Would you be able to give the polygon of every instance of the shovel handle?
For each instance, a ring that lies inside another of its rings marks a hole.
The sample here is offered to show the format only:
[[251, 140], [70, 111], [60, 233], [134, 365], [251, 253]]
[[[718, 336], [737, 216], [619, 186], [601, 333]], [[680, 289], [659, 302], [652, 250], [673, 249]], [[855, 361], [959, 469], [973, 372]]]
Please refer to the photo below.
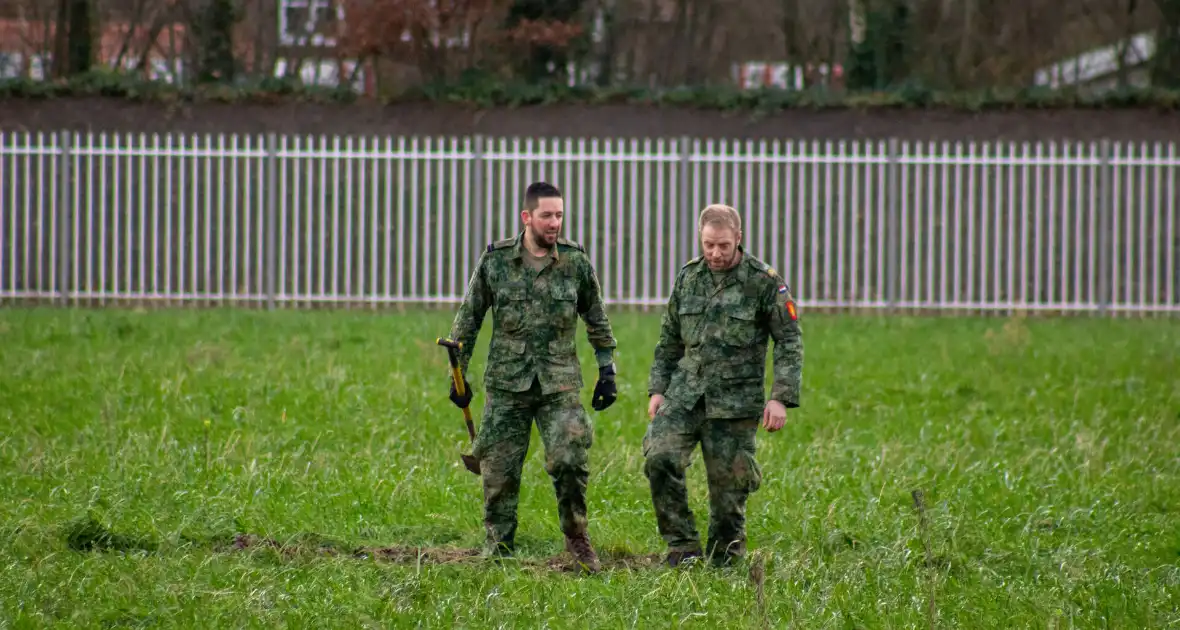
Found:
[[466, 425], [471, 441], [474, 442], [475, 438], [475, 430], [471, 413], [469, 407], [465, 407], [462, 409]]
[[455, 385], [456, 391], [459, 396], [463, 396], [466, 392], [461, 368], [455, 364], [452, 368], [452, 375]]
[[439, 337], [441, 338], [436, 338], [436, 344], [448, 348], [448, 354], [452, 367], [456, 366], [458, 363], [458, 352], [462, 347], [462, 343], [453, 339]]
[[[461, 370], [458, 366], [453, 366], [453, 376], [457, 392], [459, 396], [463, 396], [465, 392], [464, 383]], [[469, 435], [473, 442], [475, 438], [475, 432], [472, 415], [469, 406], [464, 406], [462, 409]]]
[[461, 343], [448, 338], [440, 338], [435, 339], [437, 344], [447, 348], [449, 361], [453, 376], [457, 393], [461, 396], [465, 393], [461, 368], [458, 361], [458, 351], [463, 347]]
[[[447, 348], [449, 360], [456, 391], [459, 396], [463, 396], [465, 393], [464, 381], [461, 368], [458, 361], [458, 351], [462, 348], [462, 343], [448, 338], [437, 338], [436, 343]], [[469, 407], [464, 406], [462, 410], [470, 438], [473, 442], [475, 438], [475, 431], [472, 416]]]

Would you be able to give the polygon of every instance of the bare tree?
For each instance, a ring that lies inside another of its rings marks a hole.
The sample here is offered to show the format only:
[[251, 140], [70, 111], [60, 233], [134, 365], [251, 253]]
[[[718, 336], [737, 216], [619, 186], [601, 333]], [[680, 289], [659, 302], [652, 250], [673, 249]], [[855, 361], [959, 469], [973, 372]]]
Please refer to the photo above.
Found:
[[52, 73], [53, 77], [62, 78], [87, 72], [91, 69], [95, 55], [95, 26], [97, 21], [92, 0], [58, 0], [53, 54]]

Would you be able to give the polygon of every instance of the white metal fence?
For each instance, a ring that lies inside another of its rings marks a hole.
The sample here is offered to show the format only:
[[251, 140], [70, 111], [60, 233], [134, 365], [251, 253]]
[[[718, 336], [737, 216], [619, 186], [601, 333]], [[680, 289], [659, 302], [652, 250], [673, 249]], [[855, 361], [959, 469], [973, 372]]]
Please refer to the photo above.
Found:
[[715, 141], [692, 139], [528, 139], [211, 135], [77, 134], [0, 134], [0, 299], [55, 299], [64, 303], [161, 300], [270, 304], [456, 302], [485, 244], [518, 231], [520, 198], [529, 181], [545, 178], [561, 187], [568, 197], [565, 235], [586, 245], [597, 267], [610, 304], [662, 305], [679, 266], [697, 253], [694, 218], [707, 202], [727, 202], [743, 211], [746, 248], [781, 271], [804, 306], [991, 310], [1028, 309], [1180, 312], [1180, 240], [1176, 199], [1180, 164], [1174, 144], [845, 141]]

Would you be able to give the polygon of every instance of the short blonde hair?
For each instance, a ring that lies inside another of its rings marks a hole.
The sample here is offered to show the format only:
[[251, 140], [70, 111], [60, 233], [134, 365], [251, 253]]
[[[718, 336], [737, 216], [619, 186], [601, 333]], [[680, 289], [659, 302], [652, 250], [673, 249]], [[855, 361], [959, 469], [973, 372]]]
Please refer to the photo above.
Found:
[[702, 230], [705, 226], [710, 224], [721, 227], [730, 228], [740, 235], [741, 231], [741, 219], [736, 209], [730, 206], [722, 204], [710, 204], [702, 210], [699, 217], [698, 226], [698, 230]]

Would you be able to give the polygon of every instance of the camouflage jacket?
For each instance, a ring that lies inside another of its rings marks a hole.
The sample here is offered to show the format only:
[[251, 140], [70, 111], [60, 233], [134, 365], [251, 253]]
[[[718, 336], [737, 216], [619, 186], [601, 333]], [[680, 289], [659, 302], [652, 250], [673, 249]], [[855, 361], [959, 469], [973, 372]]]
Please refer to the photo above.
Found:
[[491, 243], [482, 255], [471, 278], [463, 301], [453, 321], [450, 338], [461, 342], [460, 363], [465, 373], [487, 311], [492, 310], [492, 330], [484, 381], [486, 387], [517, 392], [526, 391], [537, 376], [545, 393], [580, 389], [584, 383], [576, 351], [577, 318], [582, 317], [599, 368], [611, 364], [616, 341], [604, 307], [599, 280], [584, 248], [575, 242], [560, 238], [553, 254], [540, 271], [535, 271], [524, 258], [523, 230], [518, 236]]
[[774, 270], [758, 259], [742, 251], [742, 259], [720, 286], [716, 286], [707, 262], [701, 257], [691, 260], [678, 272], [662, 321], [661, 331], [650, 373], [649, 394], [663, 394], [670, 402], [691, 408], [704, 395], [707, 416], [712, 418], [760, 417], [765, 404], [765, 370], [768, 339], [774, 338], [772, 398], [791, 408], [799, 406], [803, 357], [801, 329], [797, 317], [797, 310], [790, 290]]

